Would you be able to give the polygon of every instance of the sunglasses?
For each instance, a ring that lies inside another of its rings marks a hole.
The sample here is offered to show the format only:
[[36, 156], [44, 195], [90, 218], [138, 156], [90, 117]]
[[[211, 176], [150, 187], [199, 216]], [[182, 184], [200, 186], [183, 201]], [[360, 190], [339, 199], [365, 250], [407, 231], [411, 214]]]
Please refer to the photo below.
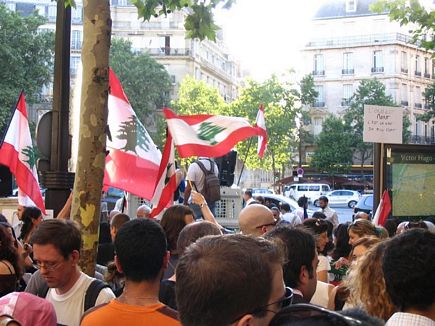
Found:
[[320, 307], [314, 305], [306, 304], [295, 304], [287, 307], [278, 313], [271, 321], [270, 326], [288, 324], [291, 322], [295, 322], [312, 318], [326, 317], [331, 322], [335, 325], [342, 326], [355, 326], [362, 325], [363, 322], [354, 318], [346, 316], [330, 310]]
[[264, 227], [275, 226], [277, 225], [277, 221], [275, 220], [274, 222], [260, 225], [261, 226], [257, 226], [256, 229], [259, 229]]
[[[255, 315], [260, 313], [263, 312], [273, 312], [275, 315], [280, 310], [291, 305], [293, 301], [293, 291], [290, 287], [286, 287], [284, 296], [279, 300], [268, 304], [257, 308], [249, 312], [245, 313], [232, 321], [231, 324], [241, 319], [244, 315], [249, 314]], [[269, 310], [268, 307], [273, 305], [278, 305], [278, 311], [273, 310]]]

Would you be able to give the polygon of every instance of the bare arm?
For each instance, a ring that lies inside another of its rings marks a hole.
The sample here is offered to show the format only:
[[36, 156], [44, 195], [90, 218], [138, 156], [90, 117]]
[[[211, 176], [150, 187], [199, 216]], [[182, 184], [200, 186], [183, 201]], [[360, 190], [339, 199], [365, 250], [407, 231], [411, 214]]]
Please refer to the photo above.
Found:
[[208, 206], [206, 201], [204, 197], [199, 193], [195, 191], [191, 191], [192, 197], [192, 203], [199, 205], [201, 207], [201, 211], [205, 220], [210, 222], [216, 225], [221, 229], [223, 229], [223, 227], [218, 223], [213, 214]]
[[184, 205], [188, 205], [188, 201], [192, 191], [191, 184], [191, 182], [187, 182], [187, 183], [184, 193], [184, 199], [183, 203]]
[[71, 192], [64, 206], [60, 212], [58, 213], [57, 218], [62, 219], [70, 219], [71, 204], [72, 204], [73, 193]]

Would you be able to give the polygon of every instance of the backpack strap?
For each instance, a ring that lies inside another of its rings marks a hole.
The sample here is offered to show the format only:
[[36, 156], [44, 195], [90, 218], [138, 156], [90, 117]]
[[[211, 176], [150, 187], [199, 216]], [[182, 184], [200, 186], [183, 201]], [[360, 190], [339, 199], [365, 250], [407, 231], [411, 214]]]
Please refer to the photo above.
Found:
[[100, 293], [104, 288], [108, 287], [110, 286], [106, 283], [100, 280], [96, 279], [94, 279], [91, 283], [86, 291], [85, 297], [84, 308], [84, 312], [95, 306], [96, 301]]
[[204, 174], [206, 175], [211, 172], [209, 171], [205, 168], [205, 167], [203, 163], [198, 160], [196, 161], [195, 161], [198, 165]]

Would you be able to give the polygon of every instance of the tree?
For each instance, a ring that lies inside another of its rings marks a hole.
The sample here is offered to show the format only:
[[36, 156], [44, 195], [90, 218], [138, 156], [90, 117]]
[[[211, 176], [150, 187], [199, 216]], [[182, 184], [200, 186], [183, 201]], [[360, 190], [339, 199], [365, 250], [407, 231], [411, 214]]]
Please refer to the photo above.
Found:
[[[378, 2], [371, 5], [370, 10], [380, 13], [385, 12], [389, 12], [390, 19], [399, 22], [401, 26], [411, 23], [415, 24], [417, 26], [411, 31], [412, 33], [414, 43], [419, 43], [424, 48], [428, 50], [435, 50], [435, 34], [434, 30], [435, 24], [435, 12], [432, 10], [428, 10], [417, 0], [378, 0]], [[435, 53], [431, 54], [434, 58]]]
[[427, 122], [433, 118], [435, 117], [435, 83], [432, 83], [432, 85], [426, 88], [426, 89], [423, 94], [423, 95], [425, 99], [425, 104], [427, 107], [428, 111], [419, 117], [420, 120]]
[[26, 101], [31, 104], [36, 102], [43, 86], [48, 84], [52, 78], [54, 45], [54, 34], [51, 32], [44, 32], [38, 31], [38, 27], [45, 23], [45, 19], [35, 14], [25, 17], [17, 13], [9, 11], [3, 4], [0, 4], [0, 68], [0, 111], [0, 137], [3, 133], [2, 131], [11, 114], [11, 110], [15, 105], [21, 90], [24, 90], [26, 94]]
[[172, 88], [170, 77], [163, 65], [160, 64], [146, 53], [133, 53], [130, 41], [121, 39], [113, 39], [110, 51], [110, 65], [118, 77], [131, 104], [134, 109], [136, 114], [141, 122], [145, 123], [147, 118], [158, 109], [168, 105], [169, 101], [169, 94]]
[[[394, 101], [393, 98], [385, 93], [385, 85], [377, 79], [368, 79], [361, 81], [357, 89], [351, 99], [350, 107], [346, 111], [344, 118], [345, 123], [350, 127], [352, 142], [350, 147], [353, 149], [353, 153], [355, 157], [359, 158], [361, 162], [361, 166], [371, 157], [373, 148], [372, 143], [367, 143], [363, 141], [364, 115], [364, 105], [397, 106]], [[408, 116], [404, 116], [403, 123], [403, 137], [404, 143], [409, 139], [410, 135], [409, 128], [410, 124]], [[398, 107], [398, 111], [403, 108]]]
[[315, 142], [316, 149], [312, 158], [312, 164], [320, 172], [325, 172], [332, 176], [337, 174], [346, 172], [350, 169], [352, 162], [352, 153], [349, 149], [352, 144], [352, 135], [349, 131], [348, 127], [342, 119], [331, 115], [323, 121], [322, 130]]

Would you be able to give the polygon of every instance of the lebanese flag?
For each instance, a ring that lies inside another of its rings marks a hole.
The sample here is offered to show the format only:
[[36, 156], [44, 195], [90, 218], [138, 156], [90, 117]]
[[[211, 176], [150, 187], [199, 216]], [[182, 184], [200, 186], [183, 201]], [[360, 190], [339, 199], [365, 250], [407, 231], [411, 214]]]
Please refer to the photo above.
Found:
[[164, 208], [170, 206], [172, 203], [175, 189], [177, 188], [176, 181], [175, 156], [174, 143], [171, 135], [168, 131], [167, 139], [163, 153], [161, 164], [159, 169], [158, 180], [156, 184], [154, 189], [155, 189], [152, 201], [153, 207], [151, 212], [150, 217], [154, 218], [162, 212]]
[[192, 156], [221, 157], [226, 154], [239, 142], [250, 137], [260, 135], [264, 135], [264, 130], [259, 127], [251, 126], [247, 119], [236, 117], [232, 117], [216, 115], [201, 115], [179, 116], [166, 107], [163, 112], [167, 122], [168, 129], [172, 136], [180, 157], [184, 158]]
[[267, 142], [268, 138], [267, 133], [265, 120], [264, 113], [264, 106], [260, 104], [259, 110], [257, 114], [256, 121], [256, 125], [262, 133], [263, 134], [258, 136], [258, 142], [257, 153], [260, 158], [263, 158], [264, 154], [265, 149], [266, 150], [267, 146]]
[[388, 190], [384, 190], [382, 197], [376, 211], [373, 221], [374, 225], [379, 225], [384, 226], [385, 222], [386, 221], [388, 216], [391, 211], [392, 206]]
[[126, 96], [121, 85], [114, 72], [110, 68], [109, 73], [109, 80], [110, 90], [108, 98], [108, 124], [110, 132], [110, 136], [107, 140], [106, 147], [109, 153], [106, 157], [104, 184], [105, 187], [114, 187], [131, 193], [148, 200], [152, 199], [154, 187], [156, 183], [161, 157], [161, 153], [152, 140], [147, 131], [137, 117]]
[[24, 206], [36, 206], [46, 215], [45, 207], [40, 189], [36, 167], [35, 153], [33, 147], [29, 126], [25, 99], [23, 91], [21, 93], [11, 121], [3, 142], [0, 146], [0, 164], [8, 166], [12, 174], [15, 176], [18, 187], [18, 204]]

